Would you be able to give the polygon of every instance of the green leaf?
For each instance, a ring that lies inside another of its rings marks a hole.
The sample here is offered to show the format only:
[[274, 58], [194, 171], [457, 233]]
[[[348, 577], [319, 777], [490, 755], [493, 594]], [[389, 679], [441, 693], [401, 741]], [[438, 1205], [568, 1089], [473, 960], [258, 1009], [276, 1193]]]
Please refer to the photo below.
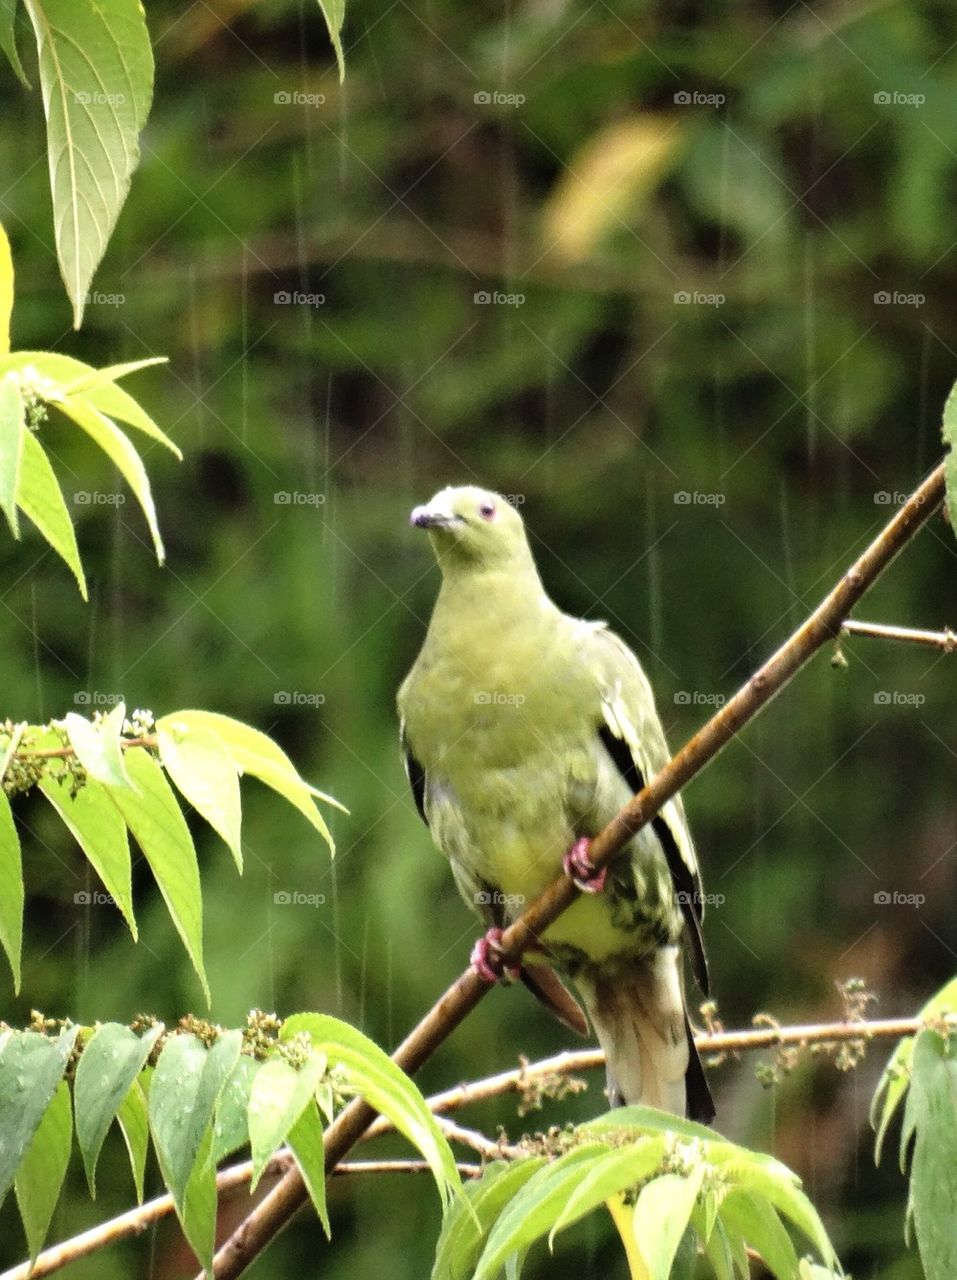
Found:
[[125, 762], [130, 778], [138, 793], [126, 787], [107, 787], [108, 793], [120, 812], [150, 865], [173, 921], [185, 945], [208, 1001], [210, 995], [203, 962], [201, 886], [195, 847], [174, 795], [160, 767], [145, 748], [134, 748], [125, 752]]
[[70, 743], [80, 762], [91, 776], [101, 783], [111, 787], [132, 787], [124, 762], [121, 738], [126, 713], [124, 703], [120, 702], [105, 717], [93, 722], [74, 712], [66, 713], [64, 723]]
[[23, 434], [21, 463], [17, 501], [18, 505], [50, 545], [72, 570], [84, 602], [88, 597], [85, 577], [70, 516], [59, 484], [43, 448], [34, 434], [28, 431]]
[[952, 531], [957, 537], [957, 382], [949, 393], [944, 407], [942, 432], [944, 443], [949, 447], [945, 456], [945, 483], [947, 508]]
[[0, 373], [9, 370], [23, 371], [34, 370], [42, 382], [38, 390], [42, 396], [45, 390], [42, 380], [54, 384], [55, 394], [51, 393], [52, 403], [57, 403], [57, 397], [82, 390], [83, 399], [102, 413], [136, 428], [164, 445], [181, 459], [182, 453], [131, 395], [111, 380], [143, 367], [165, 361], [165, 357], [129, 363], [98, 370], [74, 358], [53, 352], [24, 351], [0, 358]]
[[150, 1127], [164, 1179], [179, 1210], [183, 1209], [188, 1184], [201, 1152], [207, 1132], [211, 1133], [215, 1107], [238, 1057], [242, 1041], [242, 1031], [237, 1030], [224, 1033], [210, 1049], [190, 1033], [169, 1036], [158, 1061], [150, 1083], [149, 1106]]
[[463, 1197], [451, 1206], [443, 1221], [432, 1272], [432, 1280], [468, 1280], [474, 1271], [485, 1238], [504, 1207], [545, 1163], [543, 1156], [508, 1162], [494, 1162], [486, 1166], [480, 1178], [465, 1183]]
[[211, 1129], [206, 1129], [193, 1168], [186, 1186], [182, 1205], [177, 1211], [185, 1236], [207, 1276], [211, 1277], [215, 1240], [217, 1197], [215, 1167], [210, 1158], [212, 1139]]
[[299, 775], [286, 753], [264, 733], [235, 719], [213, 712], [198, 710], [185, 710], [170, 714], [157, 722], [157, 727], [170, 729], [176, 726], [191, 730], [203, 730], [218, 737], [241, 773], [254, 776], [280, 794], [297, 808], [320, 833], [332, 849], [332, 837], [314, 802], [315, 797], [344, 811], [343, 806], [331, 797], [307, 784]]
[[654, 1108], [642, 1106], [626, 1106], [609, 1111], [579, 1126], [580, 1131], [604, 1138], [607, 1131], [626, 1133], [631, 1132], [637, 1137], [648, 1132], [666, 1132], [689, 1138], [697, 1138], [710, 1142], [714, 1141], [716, 1133], [713, 1129], [700, 1124]]
[[4, 791], [0, 787], [0, 942], [11, 966], [14, 980], [14, 989], [18, 994], [20, 988], [24, 892], [21, 849], [9, 801]]
[[133, 912], [131, 881], [131, 862], [126, 823], [103, 787], [90, 777], [73, 797], [69, 783], [44, 774], [38, 786], [80, 846], [126, 921], [135, 941], [138, 935]]
[[774, 1209], [763, 1198], [740, 1189], [732, 1189], [723, 1197], [719, 1210], [719, 1216], [729, 1234], [751, 1245], [758, 1252], [768, 1268], [781, 1280], [793, 1280], [798, 1266], [797, 1256], [793, 1245]]
[[35, 1031], [14, 1031], [0, 1048], [0, 1203], [8, 1191], [25, 1152], [38, 1128], [64, 1074], [79, 1027], [64, 1029], [55, 1040]]
[[212, 1160], [217, 1165], [249, 1141], [249, 1136], [247, 1115], [253, 1080], [262, 1064], [256, 1059], [241, 1052], [221, 1093], [214, 1122]]
[[[888, 1127], [909, 1085], [915, 1040], [915, 1036], [906, 1036], [899, 1041], [887, 1064], [873, 1096], [870, 1111], [870, 1123], [877, 1131], [875, 1142], [875, 1163], [879, 1163]], [[918, 1016], [920, 1020], [927, 1022], [957, 1011], [957, 977], [954, 977], [923, 1006]]]
[[336, 56], [339, 72], [339, 81], [343, 82], [345, 75], [345, 67], [344, 54], [341, 39], [341, 30], [343, 23], [345, 11], [345, 0], [319, 0], [319, 5], [325, 19], [329, 34]]
[[215, 734], [197, 728], [179, 727], [166, 721], [157, 730], [160, 759], [175, 784], [184, 797], [217, 832], [231, 850], [239, 872], [243, 870], [241, 843], [241, 805], [238, 770], [223, 743]]
[[147, 1068], [140, 1079], [135, 1080], [117, 1112], [117, 1119], [128, 1151], [138, 1204], [143, 1202], [145, 1169], [149, 1140], [148, 1107], [143, 1081], [149, 1078], [152, 1069]]
[[549, 1237], [549, 1248], [558, 1232], [602, 1204], [611, 1196], [649, 1177], [662, 1166], [667, 1143], [663, 1137], [641, 1139], [632, 1147], [610, 1150], [606, 1156], [595, 1161], [572, 1192], [561, 1213], [552, 1227]]
[[68, 1166], [72, 1143], [72, 1114], [69, 1085], [61, 1079], [25, 1154], [15, 1177], [15, 1192], [27, 1240], [31, 1263], [35, 1262], [44, 1244]]
[[311, 1099], [288, 1134], [288, 1144], [296, 1160], [313, 1204], [327, 1237], [331, 1239], [331, 1229], [326, 1201], [325, 1158], [322, 1123], [315, 1102]]
[[927, 1280], [952, 1280], [957, 1273], [957, 1056], [957, 1035], [945, 1039], [929, 1028], [919, 1032], [914, 1050], [911, 1088], [906, 1103], [904, 1126], [906, 1132], [916, 1131], [908, 1208], [912, 1213], [919, 1251]]
[[668, 1280], [674, 1259], [689, 1221], [705, 1172], [704, 1164], [698, 1164], [687, 1177], [676, 1174], [664, 1174], [644, 1186], [640, 1192], [633, 1212], [633, 1227], [636, 1244], [648, 1267], [650, 1280]]
[[608, 1148], [604, 1143], [592, 1143], [575, 1148], [538, 1170], [505, 1206], [491, 1230], [475, 1271], [474, 1280], [492, 1280], [509, 1257], [548, 1232], [561, 1212], [571, 1191], [581, 1178], [584, 1167], [607, 1154]]
[[15, 22], [18, 4], [18, 0], [0, 0], [0, 47], [6, 55], [15, 73], [25, 88], [30, 90], [31, 86], [25, 75], [16, 46], [15, 33]]
[[23, 448], [23, 437], [26, 431], [24, 401], [19, 382], [9, 375], [0, 380], [0, 508], [6, 516], [14, 538], [19, 538], [19, 527], [17, 513], [17, 498]]
[[127, 1027], [117, 1023], [107, 1023], [98, 1027], [84, 1048], [77, 1067], [74, 1086], [77, 1137], [91, 1194], [95, 1199], [95, 1178], [97, 1161], [108, 1130], [146, 1061], [163, 1028], [162, 1024], [152, 1027], [140, 1036]]
[[280, 1034], [281, 1040], [286, 1041], [299, 1034], [309, 1035], [313, 1047], [326, 1055], [331, 1063], [345, 1066], [355, 1089], [378, 1111], [389, 1119], [422, 1154], [430, 1166], [444, 1204], [454, 1192], [460, 1191], [460, 1179], [450, 1147], [420, 1092], [409, 1078], [374, 1042], [350, 1025], [332, 1016], [313, 1013], [300, 1013], [285, 1019]]
[[705, 1251], [715, 1273], [716, 1280], [734, 1280], [734, 1264], [725, 1229], [719, 1218], [708, 1236], [705, 1246]]
[[251, 1190], [255, 1190], [266, 1164], [272, 1155], [284, 1142], [288, 1133], [304, 1111], [327, 1067], [327, 1055], [314, 1049], [298, 1070], [282, 1057], [274, 1057], [263, 1063], [252, 1084], [248, 1110], [248, 1127], [252, 1153], [253, 1171]]
[[26, 722], [20, 722], [12, 727], [7, 742], [0, 750], [0, 782], [2, 782], [11, 758], [17, 750], [24, 732], [28, 726]]
[[75, 328], [80, 326], [87, 292], [127, 194], [139, 156], [138, 137], [148, 115], [152, 95], [153, 57], [140, 0], [111, 0], [108, 6], [97, 0], [23, 0], [36, 35], [48, 140], [49, 164], [57, 248], [61, 271], [73, 307]]
[[158, 563], [163, 565], [165, 553], [159, 530], [149, 479], [141, 458], [128, 436], [108, 417], [87, 400], [79, 396], [66, 396], [55, 402], [58, 408], [84, 430], [115, 464], [130, 486], [145, 516], [151, 535]]

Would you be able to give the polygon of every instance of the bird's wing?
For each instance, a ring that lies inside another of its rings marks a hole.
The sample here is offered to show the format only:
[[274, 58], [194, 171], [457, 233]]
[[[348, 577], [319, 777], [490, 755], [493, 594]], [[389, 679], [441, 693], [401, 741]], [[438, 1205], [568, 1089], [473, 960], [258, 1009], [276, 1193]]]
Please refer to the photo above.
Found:
[[[588, 623], [586, 635], [586, 659], [597, 674], [601, 699], [602, 721], [598, 729], [599, 738], [618, 771], [635, 794], [641, 790], [671, 758], [650, 685], [634, 653], [604, 624]], [[703, 901], [698, 864], [681, 797], [677, 795], [666, 802], [651, 824], [664, 850], [675, 891], [688, 928], [695, 976], [704, 994], [709, 992], [708, 968], [701, 932]]]
[[[588, 1024], [580, 1005], [549, 966], [541, 962], [520, 965], [520, 976], [524, 986], [564, 1025], [582, 1037], [588, 1037]], [[472, 904], [487, 924], [502, 927], [507, 923], [499, 895], [495, 894], [493, 887], [471, 874], [457, 859], [451, 862], [455, 882], [464, 900]], [[400, 743], [404, 765], [416, 807], [423, 821], [429, 826], [425, 804], [426, 772], [411, 750], [405, 730], [404, 718], [400, 718]]]

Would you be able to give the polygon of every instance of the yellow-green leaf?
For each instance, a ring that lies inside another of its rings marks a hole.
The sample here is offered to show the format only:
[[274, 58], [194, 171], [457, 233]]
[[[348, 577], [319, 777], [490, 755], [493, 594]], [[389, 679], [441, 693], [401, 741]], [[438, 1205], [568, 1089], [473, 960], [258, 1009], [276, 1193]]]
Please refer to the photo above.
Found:
[[44, 1244], [68, 1166], [72, 1144], [72, 1112], [69, 1085], [61, 1080], [21, 1161], [15, 1177], [15, 1193], [28, 1244], [31, 1262], [35, 1262]]
[[345, 11], [345, 0], [319, 0], [319, 5], [325, 19], [329, 34], [336, 56], [338, 67], [340, 84], [345, 79], [345, 68], [344, 53], [341, 40], [341, 30], [343, 23]]
[[125, 766], [120, 742], [125, 716], [125, 704], [120, 702], [104, 717], [98, 721], [92, 722], [74, 712], [67, 713], [64, 722], [68, 737], [77, 757], [89, 774], [99, 782], [115, 787], [132, 786]]
[[326, 1054], [314, 1049], [298, 1069], [281, 1057], [269, 1058], [253, 1078], [248, 1107], [248, 1127], [253, 1163], [251, 1190], [255, 1189], [272, 1154], [280, 1147], [314, 1095], [317, 1086], [327, 1067]]
[[15, 73], [25, 88], [30, 90], [31, 86], [25, 75], [17, 50], [15, 34], [15, 22], [19, 0], [0, 0], [0, 47], [6, 55]]
[[241, 845], [241, 805], [238, 770], [221, 740], [214, 734], [201, 729], [171, 724], [167, 717], [157, 729], [160, 760], [184, 797], [217, 832], [229, 847], [240, 872], [243, 868]]
[[5, 514], [14, 537], [19, 539], [19, 528], [17, 514], [17, 498], [24, 436], [26, 431], [25, 418], [25, 406], [19, 382], [10, 375], [0, 380], [0, 508]]
[[0, 787], [0, 941], [9, 961], [13, 974], [15, 992], [20, 991], [24, 891], [20, 842], [15, 825], [9, 801], [4, 791]]
[[[14, 272], [9, 241], [4, 228], [0, 223], [0, 356], [9, 352], [11, 343], [10, 327], [14, 296]], [[10, 1], [0, 0], [0, 10]], [[12, 19], [10, 24], [12, 29]]]
[[27, 430], [22, 437], [22, 452], [17, 501], [19, 507], [73, 572], [83, 599], [87, 600], [87, 587], [73, 527], [60, 487], [44, 450], [33, 433]]

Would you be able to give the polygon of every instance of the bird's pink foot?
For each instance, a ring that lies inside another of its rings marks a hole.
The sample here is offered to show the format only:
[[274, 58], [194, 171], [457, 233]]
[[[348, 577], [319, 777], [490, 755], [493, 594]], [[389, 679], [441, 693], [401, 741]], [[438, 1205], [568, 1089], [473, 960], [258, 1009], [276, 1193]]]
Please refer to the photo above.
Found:
[[581, 892], [594, 894], [599, 893], [604, 889], [607, 872], [607, 867], [595, 868], [590, 856], [591, 839], [584, 837], [576, 841], [563, 860], [563, 870]]
[[470, 959], [472, 967], [483, 980], [493, 985], [502, 980], [506, 975], [511, 978], [519, 977], [519, 967], [504, 967], [502, 960], [501, 940], [503, 929], [494, 927], [489, 929], [485, 935], [477, 940], [473, 948]]

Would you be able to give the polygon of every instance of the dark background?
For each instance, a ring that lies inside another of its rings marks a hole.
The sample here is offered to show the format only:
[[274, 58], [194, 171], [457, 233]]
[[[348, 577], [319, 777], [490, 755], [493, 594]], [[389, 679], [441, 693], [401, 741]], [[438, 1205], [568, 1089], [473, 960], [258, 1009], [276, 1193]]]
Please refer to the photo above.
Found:
[[[159, 713], [195, 705], [236, 715], [274, 734], [309, 778], [351, 808], [330, 818], [340, 847], [335, 863], [302, 818], [254, 783], [244, 784], [247, 873], [238, 880], [226, 849], [198, 825], [213, 1018], [236, 1026], [249, 1008], [330, 1010], [390, 1047], [464, 965], [476, 927], [410, 804], [397, 752], [393, 695], [421, 640], [438, 581], [426, 541], [407, 527], [407, 511], [444, 484], [478, 481], [521, 500], [546, 586], [566, 610], [610, 621], [643, 658], [675, 747], [785, 638], [940, 454], [940, 408], [957, 371], [955, 174], [957, 155], [957, 25], [947, 4], [563, 4], [352, 3], [346, 18], [347, 80], [340, 88], [322, 18], [311, 0], [220, 0], [196, 6], [164, 0], [147, 6], [159, 77], [140, 167], [78, 335], [54, 263], [41, 100], [0, 75], [0, 207], [19, 273], [14, 346], [57, 349], [100, 364], [168, 353], [171, 364], [127, 383], [186, 453], [184, 463], [147, 448], [169, 563], [157, 568], [135, 502], [73, 504], [92, 597], [84, 607], [66, 569], [35, 535], [0, 546], [4, 715], [37, 720], [116, 696]], [[705, 923], [721, 1017], [743, 1027], [760, 1011], [801, 1023], [841, 1016], [837, 982], [863, 978], [881, 1016], [911, 1013], [955, 971], [954, 657], [857, 639], [842, 671], [821, 656], [685, 794], [713, 906]], [[99, 886], [50, 813], [22, 802], [28, 897], [23, 999], [4, 998], [1, 1016], [22, 1024], [32, 1007], [85, 1020], [203, 1012], [201, 993], [150, 876], [137, 866], [138, 947], [110, 906], [76, 906], [74, 893]], [[772, 1092], [758, 1084], [753, 1055], [712, 1072], [722, 1132], [784, 1158], [801, 1174], [855, 1277], [906, 1280], [922, 1273], [901, 1239], [905, 1190], [891, 1154], [875, 1173], [866, 1107], [889, 1046], [876, 1046], [853, 1074], [809, 1056]], [[304, 1215], [250, 1274], [424, 1277], [439, 1222], [432, 1187], [395, 1178], [334, 1188], [332, 1247]], [[568, 1046], [568, 1035], [515, 989], [494, 992], [421, 1073], [426, 1092]], [[957, 623], [954, 536], [936, 517], [858, 612], [860, 617], [930, 628]], [[77, 1278], [192, 1274], [173, 1223], [73, 1267]], [[51, 1235], [57, 1240], [129, 1205], [133, 1194], [119, 1136], [109, 1137], [95, 1206], [73, 1171]], [[529, 1261], [536, 1276], [624, 1274], [609, 1222], [599, 1215]], [[67, 493], [121, 494], [115, 472], [64, 424], [44, 429]], [[596, 1113], [603, 1102], [597, 1075], [586, 1094], [519, 1121], [511, 1099], [469, 1111], [465, 1121], [511, 1133]], [[0, 1220], [0, 1260], [12, 1264], [24, 1252], [12, 1203]], [[325, 894], [320, 908], [276, 905], [275, 892]], [[894, 892], [923, 898], [917, 905], [874, 900]]]

